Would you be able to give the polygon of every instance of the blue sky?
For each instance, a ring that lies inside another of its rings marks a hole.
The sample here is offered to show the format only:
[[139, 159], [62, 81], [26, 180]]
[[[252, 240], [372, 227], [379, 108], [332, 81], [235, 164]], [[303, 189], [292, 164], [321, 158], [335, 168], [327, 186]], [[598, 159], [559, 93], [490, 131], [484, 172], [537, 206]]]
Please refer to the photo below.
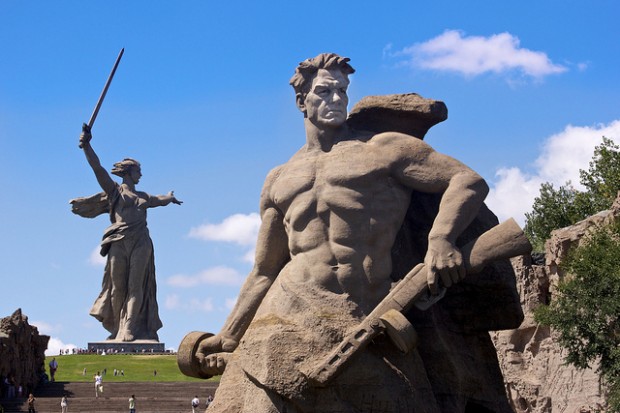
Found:
[[460, 159], [484, 176], [493, 188], [487, 202], [501, 219], [513, 216], [521, 222], [542, 182], [578, 182], [578, 168], [585, 168], [602, 135], [620, 141], [620, 24], [620, 6], [614, 1], [437, 1], [273, 2], [157, 1], [31, 1], [3, 0], [0, 6], [0, 182], [3, 192], [0, 210], [4, 226], [0, 240], [0, 316], [8, 316], [19, 307], [42, 332], [52, 336], [50, 352], [106, 338], [105, 329], [87, 313], [100, 289], [103, 267], [95, 252], [108, 218], [84, 219], [70, 213], [69, 199], [99, 192], [97, 183], [77, 145], [81, 124], [87, 121], [120, 48], [126, 51], [93, 130], [93, 145], [106, 168], [127, 156], [140, 160], [144, 175], [138, 188], [155, 195], [173, 191], [185, 204], [149, 210], [149, 226], [155, 247], [160, 315], [164, 324], [159, 336], [168, 348], [176, 348], [184, 334], [192, 330], [219, 331], [251, 265], [258, 220], [258, 198], [264, 177], [271, 168], [286, 161], [304, 142], [303, 123], [288, 82], [298, 62], [322, 52], [334, 52], [350, 57], [355, 72], [349, 91], [351, 104], [368, 95], [415, 92], [447, 103], [449, 120], [432, 128], [425, 140], [438, 150]]

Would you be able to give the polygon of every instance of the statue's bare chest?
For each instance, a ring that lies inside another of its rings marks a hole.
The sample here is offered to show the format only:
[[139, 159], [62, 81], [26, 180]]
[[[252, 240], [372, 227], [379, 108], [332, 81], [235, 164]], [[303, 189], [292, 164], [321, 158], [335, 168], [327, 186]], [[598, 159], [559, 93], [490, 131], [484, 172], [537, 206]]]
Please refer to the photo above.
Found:
[[323, 205], [326, 207], [339, 205], [348, 202], [353, 206], [365, 197], [370, 196], [388, 180], [388, 168], [366, 150], [363, 143], [338, 144], [329, 152], [325, 153], [321, 152], [297, 156], [281, 167], [281, 171], [272, 188], [272, 198], [281, 210], [285, 212], [291, 207], [300, 206], [303, 210], [311, 204]]

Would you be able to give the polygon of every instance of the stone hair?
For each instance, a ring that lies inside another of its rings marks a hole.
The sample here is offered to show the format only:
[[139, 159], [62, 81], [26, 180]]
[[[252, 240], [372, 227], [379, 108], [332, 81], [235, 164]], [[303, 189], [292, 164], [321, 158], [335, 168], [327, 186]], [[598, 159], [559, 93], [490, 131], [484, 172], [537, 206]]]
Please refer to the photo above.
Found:
[[351, 60], [345, 57], [342, 57], [334, 53], [322, 53], [315, 57], [307, 59], [300, 63], [296, 69], [295, 73], [289, 82], [294, 89], [296, 94], [300, 93], [304, 94], [308, 92], [310, 88], [313, 79], [319, 69], [325, 69], [329, 70], [334, 69], [340, 69], [344, 75], [349, 75], [355, 72], [355, 69], [347, 63]]
[[120, 177], [122, 177], [129, 173], [129, 172], [132, 167], [136, 167], [140, 168], [140, 163], [132, 158], [126, 158], [121, 161], [114, 164], [111, 173]]

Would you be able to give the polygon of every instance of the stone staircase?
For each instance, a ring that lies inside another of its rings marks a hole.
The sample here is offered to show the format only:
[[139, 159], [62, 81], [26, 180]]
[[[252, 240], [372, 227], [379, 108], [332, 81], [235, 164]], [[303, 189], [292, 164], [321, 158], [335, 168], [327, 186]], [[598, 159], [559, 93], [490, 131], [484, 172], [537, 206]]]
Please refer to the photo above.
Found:
[[[57, 413], [61, 412], [60, 403], [63, 394], [68, 397], [68, 413], [122, 412], [128, 412], [128, 399], [133, 394], [136, 400], [136, 413], [191, 413], [191, 400], [196, 394], [202, 402], [197, 412], [204, 412], [206, 399], [209, 394], [213, 395], [218, 384], [213, 382], [136, 382], [104, 383], [104, 393], [95, 399], [94, 383], [88, 383], [54, 382], [39, 386], [34, 393], [36, 399], [35, 408], [37, 413]], [[4, 408], [5, 413], [20, 412], [28, 412], [26, 398], [16, 398], [12, 399], [0, 399], [0, 403]]]

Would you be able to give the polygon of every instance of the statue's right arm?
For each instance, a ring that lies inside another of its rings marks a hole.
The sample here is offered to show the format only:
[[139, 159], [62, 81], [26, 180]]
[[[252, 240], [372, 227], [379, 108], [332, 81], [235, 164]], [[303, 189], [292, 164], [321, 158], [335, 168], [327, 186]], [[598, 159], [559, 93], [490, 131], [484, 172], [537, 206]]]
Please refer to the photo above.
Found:
[[284, 225], [284, 215], [271, 200], [269, 193], [273, 174], [269, 175], [261, 198], [261, 225], [259, 231], [256, 248], [255, 264], [243, 285], [236, 303], [223, 328], [217, 335], [207, 338], [200, 344], [196, 355], [204, 372], [211, 375], [221, 374], [226, 364], [226, 354], [234, 350], [243, 336], [267, 292], [282, 269], [291, 257], [288, 246], [288, 238]]
[[82, 131], [80, 138], [80, 146], [83, 150], [87, 160], [93, 171], [99, 184], [105, 193], [110, 194], [112, 193], [115, 187], [115, 183], [105, 169], [101, 165], [100, 161], [93, 149], [90, 143], [92, 136], [88, 125], [83, 124]]

